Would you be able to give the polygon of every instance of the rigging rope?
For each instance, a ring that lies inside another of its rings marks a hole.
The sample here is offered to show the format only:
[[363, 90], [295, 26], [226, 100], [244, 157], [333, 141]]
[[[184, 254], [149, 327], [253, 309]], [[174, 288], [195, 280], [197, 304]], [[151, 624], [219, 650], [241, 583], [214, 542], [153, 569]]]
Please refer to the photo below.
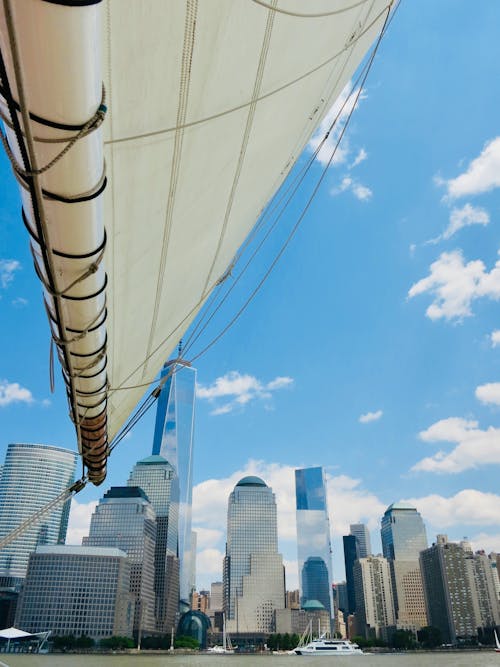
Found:
[[318, 18], [338, 15], [349, 11], [367, 3], [367, 0], [359, 0], [351, 5], [334, 10], [318, 13], [303, 13], [295, 12], [279, 7], [275, 7], [262, 0], [251, 0], [256, 4], [260, 5], [269, 10], [277, 13], [300, 18]]

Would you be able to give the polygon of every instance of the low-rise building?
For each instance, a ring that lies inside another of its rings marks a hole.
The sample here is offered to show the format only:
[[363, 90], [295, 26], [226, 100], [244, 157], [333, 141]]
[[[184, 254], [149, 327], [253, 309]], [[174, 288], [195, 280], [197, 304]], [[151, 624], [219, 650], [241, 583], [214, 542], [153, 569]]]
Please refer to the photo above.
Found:
[[134, 614], [134, 597], [130, 592], [130, 563], [126, 553], [116, 548], [69, 546], [39, 546], [30, 557], [24, 588], [17, 608], [16, 625], [27, 632], [36, 633], [50, 630], [55, 635], [87, 636], [97, 639], [115, 635], [132, 637]]

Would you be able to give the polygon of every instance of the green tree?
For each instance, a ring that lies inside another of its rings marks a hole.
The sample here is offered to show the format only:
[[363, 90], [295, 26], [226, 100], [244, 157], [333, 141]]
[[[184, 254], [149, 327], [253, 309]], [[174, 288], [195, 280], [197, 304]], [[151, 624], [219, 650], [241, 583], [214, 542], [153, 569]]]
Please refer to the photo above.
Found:
[[426, 626], [417, 631], [417, 636], [418, 640], [424, 648], [434, 648], [442, 644], [442, 636], [441, 631], [439, 628], [432, 626]]
[[118, 650], [123, 649], [134, 648], [135, 645], [134, 640], [128, 637], [118, 636], [111, 636], [113, 637], [104, 638], [100, 640], [100, 646], [103, 648], [107, 648], [113, 650]]
[[410, 650], [416, 648], [416, 643], [414, 635], [410, 630], [398, 629], [400, 630], [396, 630], [392, 637], [391, 644], [394, 648], [404, 650]]
[[199, 642], [195, 638], [187, 636], [180, 636], [175, 639], [174, 644], [174, 648], [185, 648], [197, 650], [199, 649]]

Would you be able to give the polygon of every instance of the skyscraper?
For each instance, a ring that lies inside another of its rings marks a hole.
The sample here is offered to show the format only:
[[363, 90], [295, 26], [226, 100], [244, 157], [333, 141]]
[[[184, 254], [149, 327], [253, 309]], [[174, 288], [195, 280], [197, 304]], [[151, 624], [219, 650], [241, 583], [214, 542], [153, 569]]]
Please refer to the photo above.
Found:
[[381, 535], [383, 554], [387, 559], [408, 560], [418, 560], [420, 551], [427, 548], [427, 537], [424, 523], [418, 511], [412, 506], [402, 503], [393, 503], [387, 509], [381, 521]]
[[398, 628], [416, 631], [423, 626], [427, 625], [427, 617], [421, 573], [419, 563], [419, 553], [428, 546], [425, 528], [422, 518], [416, 509], [408, 505], [400, 503], [389, 505], [381, 521], [381, 531], [383, 554], [389, 561]]
[[175, 618], [178, 610], [179, 592], [179, 563], [177, 555], [178, 521], [178, 479], [173, 467], [166, 459], [159, 455], [153, 455], [136, 463], [129, 477], [128, 486], [136, 486], [141, 488], [146, 494], [156, 514], [155, 580], [155, 611], [157, 630], [168, 633], [175, 624]]
[[135, 597], [134, 633], [156, 631], [154, 582], [155, 570], [156, 515], [152, 506], [143, 490], [135, 486], [128, 487], [112, 487], [99, 502], [91, 518], [89, 536], [83, 539], [83, 546], [114, 547], [127, 553], [131, 567], [130, 582], [130, 591]]
[[463, 638], [470, 638], [477, 635], [477, 620], [475, 612], [476, 603], [466, 562], [466, 551], [458, 544], [448, 542], [447, 535], [438, 535], [436, 543], [420, 553], [420, 560], [429, 624], [441, 630], [441, 638], [444, 643], [455, 643], [458, 637]]
[[160, 455], [170, 463], [178, 477], [178, 496], [176, 500], [178, 508], [177, 554], [179, 559], [180, 575], [179, 587], [180, 593], [181, 611], [187, 611], [190, 607], [190, 594], [195, 582], [191, 580], [194, 571], [193, 564], [191, 520], [192, 506], [192, 478], [194, 417], [196, 370], [185, 361], [175, 360], [164, 365], [161, 376], [166, 379], [158, 399], [152, 455]]
[[346, 610], [348, 614], [354, 614], [356, 610], [355, 585], [354, 580], [354, 563], [358, 560], [359, 554], [357, 541], [355, 535], [350, 535], [346, 536], [343, 536], [343, 544], [346, 579], [347, 598], [348, 606]]
[[363, 558], [371, 555], [371, 545], [370, 534], [368, 528], [365, 524], [360, 523], [358, 524], [350, 524], [350, 534], [355, 536], [357, 541], [359, 558]]
[[[4, 537], [70, 486], [74, 479], [77, 456], [75, 452], [48, 445], [16, 443], [8, 446], [0, 482], [0, 537]], [[29, 528], [9, 545], [0, 551], [0, 576], [3, 585], [14, 586], [22, 581], [26, 573], [30, 553], [39, 545], [65, 544], [66, 535], [71, 501], [69, 500], [48, 514], [38, 523]]]
[[250, 476], [240, 480], [229, 496], [226, 552], [223, 575], [224, 597], [224, 608], [228, 622], [228, 629], [232, 632], [273, 632], [274, 609], [285, 609], [284, 571], [282, 557], [278, 552], [277, 519], [277, 511], [274, 493], [261, 478]]
[[332, 598], [331, 551], [330, 528], [326, 495], [326, 488], [323, 471], [321, 467], [308, 468], [295, 470], [297, 533], [299, 580], [302, 607], [309, 600], [319, 600], [331, 614], [333, 609]]
[[370, 556], [370, 557], [358, 559], [354, 564], [355, 593], [356, 597], [356, 625], [366, 638], [377, 637], [387, 641], [390, 628], [395, 627], [395, 615], [389, 564], [386, 558]]

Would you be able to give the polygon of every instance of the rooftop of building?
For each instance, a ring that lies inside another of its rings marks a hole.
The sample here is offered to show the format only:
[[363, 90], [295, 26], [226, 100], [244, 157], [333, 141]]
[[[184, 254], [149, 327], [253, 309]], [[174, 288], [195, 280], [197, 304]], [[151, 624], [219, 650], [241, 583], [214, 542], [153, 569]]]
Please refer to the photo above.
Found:
[[415, 507], [407, 503], [401, 502], [395, 502], [390, 505], [387, 509], [385, 513], [387, 514], [389, 512], [395, 510], [407, 510], [416, 511]]
[[138, 461], [136, 465], [151, 465], [166, 464], [170, 465], [166, 458], [160, 455], [152, 455]]
[[112, 557], [127, 557], [127, 553], [115, 547], [98, 547], [90, 546], [68, 545], [45, 545], [36, 547], [36, 553], [39, 554], [64, 555], [85, 556]]
[[141, 498], [149, 503], [149, 499], [143, 489], [137, 486], [113, 486], [104, 494], [103, 499], [114, 499]]
[[245, 487], [267, 487], [266, 483], [260, 478], [256, 476], [246, 476], [239, 481], [236, 485], [238, 487], [244, 486]]
[[325, 607], [319, 600], [313, 599], [312, 600], [308, 600], [302, 605], [302, 609], [305, 611], [312, 611], [325, 610]]

